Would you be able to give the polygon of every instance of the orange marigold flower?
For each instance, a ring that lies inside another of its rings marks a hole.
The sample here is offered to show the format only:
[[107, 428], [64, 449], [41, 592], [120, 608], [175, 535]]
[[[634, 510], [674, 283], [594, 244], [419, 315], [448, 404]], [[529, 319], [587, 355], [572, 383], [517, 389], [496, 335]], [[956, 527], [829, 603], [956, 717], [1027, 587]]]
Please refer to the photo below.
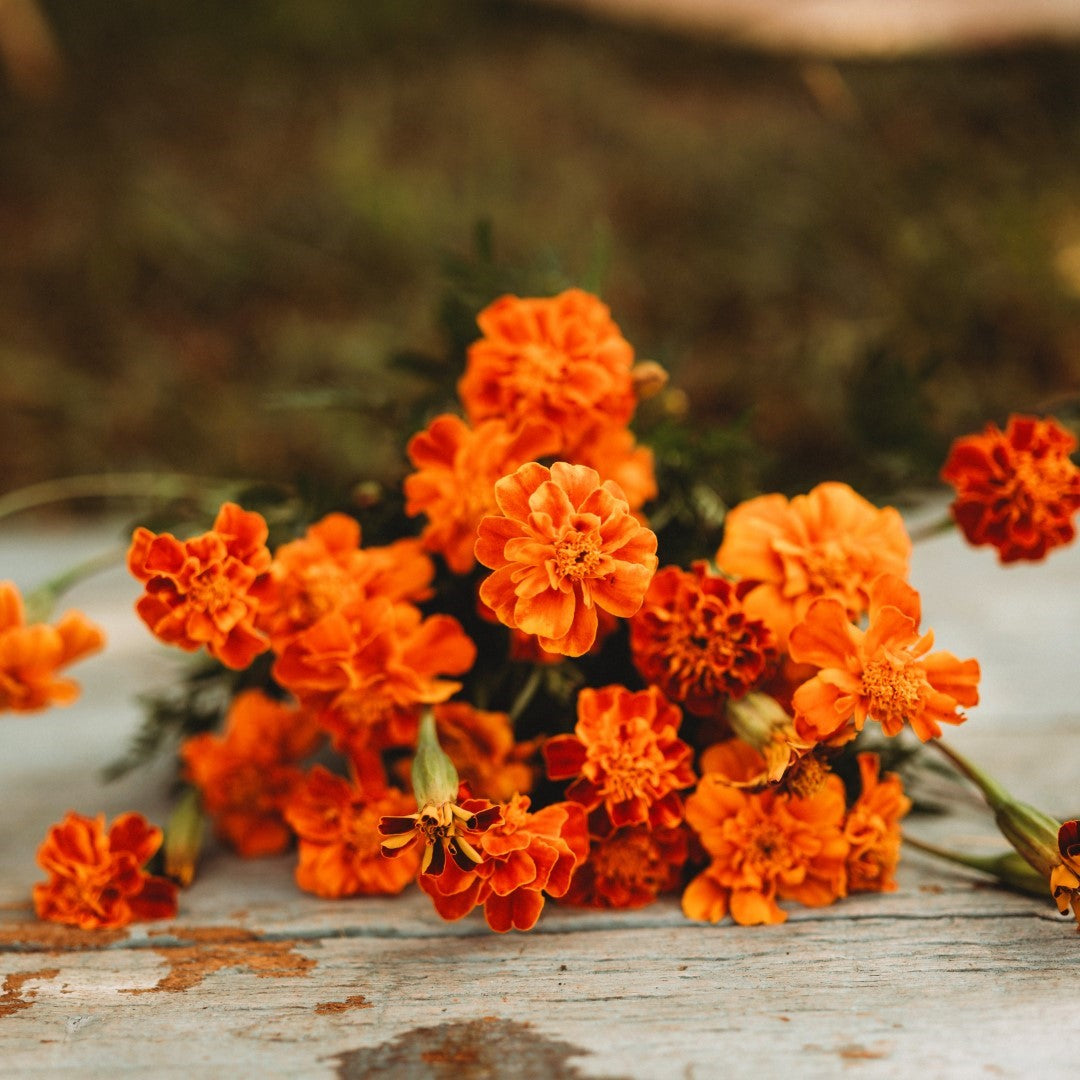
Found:
[[688, 572], [676, 567], [665, 567], [655, 574], [642, 606], [631, 622], [631, 649], [635, 665], [645, 681], [659, 687], [669, 697], [697, 716], [718, 716], [728, 700], [744, 697], [769, 671], [779, 657], [772, 634], [764, 622], [747, 616], [740, 598], [741, 590], [723, 578], [709, 573], [707, 562], [697, 561]]
[[218, 835], [244, 857], [259, 857], [285, 851], [292, 838], [283, 818], [283, 807], [304, 774], [294, 763], [312, 750], [320, 734], [307, 713], [267, 697], [262, 691], [248, 690], [236, 695], [227, 712], [223, 736], [203, 732], [183, 742], [180, 753], [186, 779], [200, 791], [206, 812], [212, 817]]
[[420, 876], [419, 885], [432, 899], [437, 912], [447, 921], [462, 918], [481, 904], [489, 927], [499, 933], [514, 929], [526, 931], [534, 926], [543, 908], [546, 895], [561, 897], [568, 891], [574, 870], [587, 856], [588, 841], [584, 811], [575, 803], [557, 803], [533, 813], [527, 796], [515, 795], [502, 809], [502, 820], [485, 832], [479, 841], [480, 859], [471, 869], [451, 862], [442, 877]]
[[911, 808], [911, 801], [905, 794], [899, 777], [891, 772], [880, 778], [880, 759], [875, 753], [860, 753], [857, 758], [861, 781], [861, 793], [849, 811], [844, 827], [844, 834], [850, 845], [847, 861], [848, 888], [850, 892], [890, 892], [896, 889], [895, 870], [899, 861], [901, 840], [900, 821]]
[[1072, 519], [1080, 507], [1080, 469], [1068, 457], [1077, 448], [1077, 439], [1051, 419], [1012, 415], [1004, 432], [991, 422], [981, 435], [971, 435], [955, 440], [940, 476], [958, 492], [950, 510], [970, 544], [995, 546], [1002, 564], [1022, 560], [1042, 560], [1050, 549], [1069, 543], [1076, 536]]
[[420, 601], [430, 597], [434, 566], [421, 549], [420, 540], [407, 538], [382, 547], [360, 548], [361, 530], [354, 517], [334, 512], [309, 527], [304, 537], [278, 547], [269, 570], [274, 584], [273, 601], [262, 614], [259, 626], [268, 632], [275, 650], [280, 652], [290, 639], [329, 612], [346, 609], [371, 597], [384, 597], [392, 601]]
[[776, 635], [781, 649], [785, 648], [791, 628], [803, 619], [812, 601], [823, 596], [838, 600], [852, 620], [867, 611], [869, 583], [881, 572], [906, 577], [911, 545], [899, 513], [893, 508], [878, 509], [845, 484], [829, 481], [790, 501], [780, 494], [765, 495], [735, 506], [726, 517], [724, 538], [715, 560], [721, 571], [757, 583], [744, 599], [749, 616], [764, 619]]
[[495, 483], [527, 462], [559, 452], [561, 441], [560, 432], [545, 421], [526, 419], [514, 427], [501, 417], [482, 421], [472, 428], [451, 413], [437, 416], [425, 431], [414, 435], [408, 445], [408, 456], [418, 471], [404, 478], [407, 515], [427, 514], [428, 522], [421, 537], [428, 549], [442, 555], [450, 569], [457, 574], [469, 573], [475, 564], [474, 550], [479, 520], [497, 510], [494, 493]]
[[907, 722], [923, 742], [941, 735], [940, 723], [960, 724], [966, 718], [957, 708], [978, 704], [979, 665], [975, 659], [960, 661], [949, 652], [932, 652], [933, 632], [919, 633], [921, 610], [919, 594], [897, 576], [883, 575], [870, 586], [869, 623], [865, 631], [851, 624], [840, 600], [818, 599], [810, 608], [804, 621], [792, 631], [789, 649], [794, 660], [813, 664], [822, 670], [796, 690], [793, 701], [799, 735], [821, 741], [843, 742], [862, 729], [868, 717], [879, 722], [886, 735], [895, 736]]
[[63, 821], [51, 827], [37, 854], [38, 864], [50, 874], [47, 881], [34, 885], [33, 896], [38, 918], [88, 929], [111, 929], [125, 926], [134, 921], [174, 917], [177, 911], [177, 886], [165, 878], [146, 874], [142, 869], [162, 845], [163, 832], [137, 813], [120, 814], [106, 832], [104, 814], [91, 818], [70, 811]]
[[558, 461], [549, 469], [530, 462], [495, 484], [495, 497], [502, 515], [482, 518], [475, 550], [477, 560], [494, 571], [481, 585], [480, 597], [504, 624], [537, 636], [542, 649], [580, 657], [592, 646], [597, 634], [597, 607], [624, 619], [638, 611], [657, 564], [655, 534], [638, 523], [614, 482], [601, 483], [596, 471]]
[[229, 502], [221, 507], [211, 531], [182, 542], [167, 533], [158, 535], [143, 527], [136, 529], [128, 555], [128, 566], [132, 574], [145, 585], [145, 592], [135, 605], [138, 614], [158, 639], [191, 652], [203, 647], [228, 668], [243, 669], [270, 646], [266, 636], [255, 627], [260, 608], [269, 598], [271, 556], [266, 544], [268, 530], [263, 517]]
[[546, 742], [543, 750], [550, 779], [576, 778], [566, 791], [568, 799], [581, 803], [590, 814], [590, 831], [603, 836], [615, 828], [646, 823], [655, 828], [675, 827], [683, 818], [683, 803], [678, 791], [693, 785], [695, 778], [691, 765], [692, 748], [677, 737], [682, 712], [654, 687], [635, 693], [615, 684], [601, 689], [584, 688], [577, 698], [578, 721], [573, 735], [557, 735]]
[[633, 375], [634, 351], [610, 317], [610, 310], [594, 296], [574, 288], [551, 298], [524, 299], [506, 295], [482, 311], [476, 319], [484, 336], [469, 348], [465, 373], [458, 385], [459, 395], [472, 424], [491, 418], [503, 418], [511, 425], [542, 418], [562, 434], [564, 455], [570, 457], [594, 425], [622, 427], [630, 420], [636, 405]]
[[803, 798], [770, 790], [752, 794], [729, 786], [722, 778], [707, 773], [687, 802], [686, 817], [712, 861], [687, 887], [682, 898], [683, 912], [690, 918], [717, 923], [729, 912], [740, 925], [783, 923], [788, 915], [777, 905], [777, 899], [790, 899], [808, 906], [825, 906], [846, 894], [845, 864], [849, 846], [843, 832], [845, 805], [843, 783], [833, 774], [814, 796]]
[[296, 833], [299, 841], [299, 856], [295, 876], [299, 888], [321, 897], [332, 898], [359, 895], [393, 895], [399, 893], [415, 878], [419, 865], [419, 852], [414, 849], [395, 861], [382, 857], [378, 823], [383, 815], [404, 815], [414, 803], [407, 795], [391, 787], [369, 797], [361, 787], [317, 764], [295, 788], [284, 808], [285, 818]]
[[650, 448], [637, 444], [633, 434], [629, 429], [601, 425], [584, 436], [573, 454], [565, 453], [564, 457], [572, 457], [575, 462], [594, 468], [603, 480], [612, 480], [619, 486], [631, 509], [636, 512], [647, 502], [655, 498], [658, 493], [653, 452]]
[[1058, 832], [1057, 840], [1061, 864], [1051, 869], [1050, 882], [1051, 892], [1061, 914], [1067, 914], [1070, 906], [1080, 926], [1080, 823], [1076, 820], [1063, 822]]
[[576, 870], [564, 902], [599, 908], [638, 908], [651, 903], [662, 893], [673, 890], [678, 886], [689, 849], [686, 826], [667, 829], [655, 829], [642, 825], [617, 830], [608, 837], [593, 840], [587, 860]]
[[481, 835], [502, 820], [502, 809], [485, 799], [471, 798], [467, 786], [461, 785], [456, 799], [439, 802], [428, 801], [411, 815], [385, 815], [378, 822], [382, 854], [388, 858], [398, 858], [418, 841], [423, 843], [419, 880], [422, 885], [427, 877], [439, 878], [456, 868], [464, 873], [470, 871], [485, 858], [477, 849]]
[[332, 612], [289, 641], [273, 666], [273, 677], [307, 706], [321, 713], [320, 720], [340, 740], [364, 735], [375, 725], [408, 716], [408, 734], [414, 732], [414, 706], [445, 701], [460, 689], [460, 683], [438, 677], [467, 672], [475, 659], [475, 647], [455, 618], [436, 614], [425, 619], [414, 606], [377, 597], [354, 605], [348, 613]]
[[105, 642], [103, 631], [77, 611], [68, 612], [53, 626], [40, 623], [26, 624], [23, 600], [12, 582], [0, 582], [0, 711], [10, 710], [24, 712], [39, 710], [49, 706], [70, 704], [78, 697], [79, 685], [70, 679], [56, 677], [59, 670], [101, 649]]

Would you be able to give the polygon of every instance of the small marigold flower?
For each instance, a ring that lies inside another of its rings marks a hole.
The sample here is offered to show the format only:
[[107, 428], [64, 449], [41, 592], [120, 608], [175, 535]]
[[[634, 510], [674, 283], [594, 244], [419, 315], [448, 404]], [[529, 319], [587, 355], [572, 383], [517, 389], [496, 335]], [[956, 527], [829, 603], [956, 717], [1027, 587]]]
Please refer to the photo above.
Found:
[[388, 788], [369, 797], [357, 784], [316, 765], [292, 792], [284, 808], [285, 818], [296, 833], [299, 841], [299, 854], [295, 875], [298, 887], [325, 899], [359, 895], [394, 895], [401, 892], [415, 877], [419, 866], [419, 852], [414, 849], [398, 859], [386, 859], [382, 855], [378, 824], [381, 817], [405, 814], [413, 803], [410, 797], [395, 789]]
[[261, 606], [269, 599], [271, 584], [269, 570], [272, 556], [266, 546], [268, 530], [263, 517], [229, 502], [221, 508], [211, 531], [182, 542], [167, 533], [158, 535], [143, 527], [136, 529], [128, 555], [128, 569], [146, 588], [135, 610], [158, 639], [192, 652], [203, 647], [228, 668], [243, 669], [270, 644], [256, 625]]
[[495, 497], [502, 515], [485, 517], [480, 523], [476, 548], [476, 560], [495, 571], [481, 584], [480, 597], [504, 624], [538, 636], [542, 648], [574, 657], [586, 653], [597, 636], [597, 607], [624, 619], [638, 611], [657, 564], [655, 534], [637, 522], [617, 486], [608, 480], [601, 484], [597, 473], [588, 467], [556, 462], [551, 469], [530, 462], [496, 484]]
[[843, 742], [861, 731], [868, 717], [880, 723], [885, 734], [893, 737], [907, 723], [923, 742], [941, 735], [940, 723], [959, 724], [966, 718], [957, 708], [978, 704], [979, 665], [975, 659], [961, 661], [948, 652], [932, 652], [933, 632], [919, 635], [920, 603], [919, 593], [897, 577], [882, 574], [870, 588], [869, 623], [865, 631], [851, 624], [840, 600], [820, 599], [809, 608], [805, 621], [792, 631], [789, 647], [794, 660], [813, 664], [822, 669], [796, 691], [793, 698], [798, 734], [821, 741]]
[[48, 881], [34, 885], [33, 896], [38, 918], [88, 929], [115, 929], [135, 921], [175, 917], [177, 910], [177, 886], [164, 878], [146, 874], [143, 868], [161, 846], [163, 832], [136, 813], [120, 814], [106, 832], [104, 814], [92, 819], [70, 811], [63, 821], [51, 827], [37, 854], [38, 864], [49, 873]]
[[1062, 823], [1058, 832], [1058, 847], [1061, 863], [1051, 870], [1050, 885], [1052, 895], [1062, 915], [1068, 914], [1070, 905], [1080, 927], [1080, 822], [1073, 820]]
[[377, 596], [397, 602], [418, 602], [430, 598], [435, 565], [423, 552], [419, 540], [406, 538], [382, 547], [360, 548], [361, 530], [355, 518], [334, 512], [309, 527], [304, 537], [279, 546], [269, 569], [274, 587], [272, 602], [261, 614], [259, 626], [269, 634], [274, 650], [280, 652], [290, 639], [332, 611], [347, 610], [355, 604]]
[[869, 583], [882, 572], [906, 577], [911, 544], [899, 514], [894, 508], [878, 509], [845, 484], [829, 481], [790, 501], [780, 494], [765, 495], [735, 506], [726, 517], [724, 538], [715, 560], [721, 571], [757, 583], [744, 599], [749, 616], [763, 619], [776, 634], [780, 648], [785, 648], [791, 628], [803, 619], [812, 601], [822, 597], [836, 598], [852, 621], [867, 611]]
[[285, 851], [292, 839], [284, 820], [283, 807], [304, 775], [294, 763], [312, 751], [320, 733], [307, 713], [267, 697], [262, 691], [249, 690], [235, 696], [227, 714], [223, 736], [203, 732], [183, 742], [180, 752], [185, 778], [201, 792], [204, 808], [214, 822], [218, 835], [243, 857], [259, 857]]
[[491, 418], [501, 418], [513, 426], [528, 420], [544, 419], [563, 435], [563, 456], [572, 457], [588, 431], [598, 424], [623, 428], [633, 415], [636, 403], [633, 375], [634, 351], [610, 317], [610, 310], [593, 295], [573, 288], [552, 298], [501, 297], [476, 317], [483, 336], [469, 348], [465, 373], [458, 385], [459, 395], [472, 424]]
[[568, 903], [599, 908], [626, 909], [638, 908], [652, 903], [660, 894], [674, 890], [679, 885], [689, 849], [687, 829], [683, 826], [670, 829], [653, 829], [647, 826], [631, 826], [614, 832], [608, 837], [593, 840], [587, 860], [576, 870], [569, 890], [563, 900]]
[[539, 918], [547, 896], [560, 897], [567, 893], [576, 866], [587, 857], [588, 841], [584, 811], [575, 803], [557, 803], [533, 813], [527, 796], [516, 795], [502, 807], [502, 820], [479, 837], [480, 860], [471, 869], [451, 862], [442, 877], [420, 876], [419, 885], [431, 898], [438, 913], [446, 920], [458, 920], [482, 904], [487, 925], [497, 932], [531, 929]]
[[375, 724], [393, 719], [393, 714], [408, 714], [419, 705], [445, 701], [460, 689], [460, 683], [439, 677], [464, 673], [473, 665], [476, 649], [456, 619], [442, 614], [424, 618], [416, 607], [378, 597], [354, 605], [348, 612], [332, 612], [292, 639], [280, 654], [273, 668], [274, 678], [304, 704], [321, 713], [339, 740], [349, 741], [350, 729], [362, 737]]
[[731, 787], [721, 778], [707, 773], [687, 802], [686, 817], [711, 859], [710, 865], [689, 884], [683, 894], [682, 908], [689, 918], [716, 923], [729, 913], [741, 925], [776, 924], [788, 918], [776, 901], [787, 898], [808, 906], [825, 906], [846, 894], [846, 862], [849, 846], [843, 832], [845, 805], [843, 783], [833, 774], [816, 794], [805, 799], [772, 790], [750, 793]]
[[895, 870], [899, 861], [901, 841], [900, 821], [911, 809], [911, 801], [904, 793], [899, 777], [892, 772], [880, 777], [880, 760], [875, 753], [860, 753], [857, 758], [861, 781], [861, 792], [849, 811], [844, 826], [844, 834], [850, 846], [847, 858], [848, 892], [890, 892], [896, 889]]
[[513, 428], [501, 417], [483, 421], [471, 428], [455, 415], [446, 414], [436, 417], [425, 431], [412, 436], [407, 448], [410, 459], [418, 471], [405, 478], [406, 513], [412, 516], [423, 513], [429, 518], [421, 537], [428, 550], [441, 554], [454, 574], [470, 573], [475, 563], [474, 549], [479, 521], [486, 515], [498, 511], [494, 494], [495, 483], [527, 462], [557, 453], [562, 442], [559, 431], [546, 422], [527, 419]]
[[678, 791], [693, 785], [695, 778], [691, 765], [692, 749], [677, 736], [682, 713], [653, 686], [635, 694], [620, 685], [598, 689], [584, 688], [578, 696], [578, 721], [573, 735], [554, 736], [545, 743], [543, 750], [551, 780], [575, 778], [566, 790], [567, 799], [581, 803], [590, 814], [590, 831], [602, 836], [621, 826], [644, 824], [657, 828], [672, 828], [683, 819], [683, 803]]
[[709, 573], [706, 561], [697, 561], [689, 572], [673, 566], [660, 569], [652, 580], [641, 609], [631, 620], [631, 648], [634, 664], [645, 681], [657, 686], [670, 698], [696, 716], [717, 716], [729, 699], [741, 699], [772, 668], [778, 657], [773, 634], [760, 619], [749, 619], [740, 600], [740, 590], [725, 579]]
[[0, 712], [9, 710], [21, 712], [35, 711], [54, 705], [68, 705], [78, 697], [79, 687], [74, 681], [56, 676], [59, 670], [101, 649], [105, 642], [103, 631], [77, 611], [68, 612], [53, 626], [40, 623], [26, 624], [23, 601], [17, 588], [10, 582], [0, 582]]
[[1077, 447], [1076, 439], [1054, 420], [1012, 415], [1004, 432], [991, 422], [981, 435], [971, 435], [955, 440], [940, 476], [957, 490], [956, 498], [951, 506], [952, 515], [971, 545], [993, 545], [1002, 564], [1022, 560], [1040, 560], [1053, 548], [1069, 543], [1076, 536], [1072, 518], [1080, 507], [1080, 469], [1068, 457]]

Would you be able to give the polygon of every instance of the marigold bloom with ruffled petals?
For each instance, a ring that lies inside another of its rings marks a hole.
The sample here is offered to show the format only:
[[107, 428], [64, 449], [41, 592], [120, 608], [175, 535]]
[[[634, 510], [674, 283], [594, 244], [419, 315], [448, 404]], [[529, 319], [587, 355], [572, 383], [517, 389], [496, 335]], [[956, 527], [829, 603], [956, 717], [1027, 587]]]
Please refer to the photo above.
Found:
[[545, 894], [559, 898], [567, 893], [576, 866], [587, 857], [588, 841], [584, 811], [575, 803], [557, 803], [533, 813], [527, 796], [516, 795], [502, 807], [502, 820], [482, 834], [478, 846], [481, 860], [469, 869], [451, 862], [441, 877], [420, 876], [419, 885], [431, 898], [438, 913], [446, 920], [460, 919], [482, 904], [488, 926], [497, 932], [532, 929], [545, 904]]
[[284, 820], [283, 807], [304, 775], [294, 763], [312, 751], [320, 733], [308, 713], [270, 698], [258, 690], [247, 690], [235, 697], [227, 713], [223, 736], [204, 732], [183, 742], [180, 753], [186, 779], [200, 791], [204, 808], [213, 820], [218, 835], [243, 857], [259, 857], [285, 851], [292, 839]]
[[528, 420], [544, 419], [562, 434], [564, 457], [574, 457], [573, 451], [595, 425], [624, 427], [637, 407], [633, 377], [634, 351], [610, 317], [610, 310], [593, 295], [574, 288], [551, 298], [502, 297], [487, 307], [476, 317], [483, 336], [469, 347], [465, 374], [458, 383], [460, 397], [471, 423], [500, 417], [513, 426]]
[[1002, 564], [1022, 560], [1040, 560], [1053, 548], [1069, 543], [1075, 537], [1074, 517], [1080, 506], [1080, 469], [1070, 459], [1078, 441], [1054, 420], [1012, 415], [1004, 432], [991, 422], [983, 433], [955, 440], [940, 476], [957, 490], [951, 508], [953, 517], [970, 544], [995, 546]]
[[900, 779], [894, 772], [880, 776], [880, 761], [878, 755], [871, 753], [860, 753], [857, 758], [861, 781], [861, 792], [849, 811], [844, 827], [844, 833], [850, 845], [847, 861], [848, 892], [890, 892], [896, 889], [895, 872], [900, 856], [901, 837], [900, 822], [911, 808], [911, 801], [904, 793]]
[[707, 773], [687, 802], [686, 817], [711, 859], [711, 864], [688, 885], [682, 897], [683, 912], [690, 918], [717, 923], [729, 913], [741, 925], [784, 923], [788, 914], [778, 906], [777, 899], [793, 900], [807, 906], [825, 906], [846, 894], [846, 862], [849, 846], [843, 832], [845, 805], [843, 782], [832, 774], [814, 796], [802, 798], [768, 789], [754, 794], [731, 787], [722, 778]]
[[919, 633], [921, 606], [918, 593], [898, 577], [883, 575], [870, 586], [869, 623], [865, 631], [851, 624], [840, 600], [819, 599], [809, 608], [805, 621], [792, 631], [789, 647], [793, 659], [818, 666], [819, 672], [795, 691], [793, 702], [799, 735], [821, 741], [843, 742], [862, 729], [868, 717], [880, 723], [885, 734], [893, 737], [908, 723], [922, 742], [941, 735], [940, 723], [959, 724], [966, 718], [958, 709], [978, 704], [979, 665], [975, 659], [960, 661], [949, 652], [932, 652], [933, 632]]
[[266, 544], [268, 529], [263, 517], [229, 502], [221, 507], [212, 530], [183, 542], [168, 533], [158, 535], [143, 527], [136, 529], [128, 555], [128, 569], [146, 588], [135, 607], [138, 614], [158, 639], [190, 652], [203, 647], [228, 668], [243, 669], [269, 647], [269, 641], [256, 625], [261, 607], [270, 598], [271, 582], [269, 571], [271, 556]]
[[575, 657], [586, 653], [597, 636], [597, 608], [626, 619], [638, 611], [657, 565], [655, 534], [635, 520], [615, 483], [606, 480], [602, 485], [596, 471], [558, 461], [550, 469], [530, 462], [496, 484], [495, 497], [502, 515], [482, 518], [475, 547], [477, 560], [494, 571], [481, 585], [480, 597], [504, 624], [537, 636], [543, 649]]
[[410, 797], [395, 789], [387, 788], [370, 796], [357, 784], [316, 764], [293, 792], [284, 808], [285, 818], [297, 835], [299, 851], [295, 875], [298, 886], [303, 890], [325, 898], [365, 895], [396, 895], [415, 878], [421, 859], [415, 848], [398, 859], [385, 859], [382, 854], [378, 822], [384, 816], [405, 815], [415, 803]]
[[793, 626], [802, 620], [812, 601], [823, 596], [838, 600], [852, 620], [867, 611], [869, 583], [882, 572], [906, 578], [911, 544], [899, 514], [893, 507], [878, 509], [845, 484], [828, 481], [791, 500], [777, 493], [758, 497], [734, 507], [727, 515], [723, 541], [715, 559], [721, 571], [757, 583], [744, 599], [750, 617], [763, 619], [775, 633], [782, 650]]
[[683, 826], [667, 829], [654, 829], [647, 826], [632, 826], [616, 831], [606, 838], [593, 839], [588, 857], [575, 873], [563, 902], [596, 908], [625, 909], [639, 908], [652, 903], [660, 894], [674, 890], [679, 885], [689, 849], [687, 828]]
[[762, 620], [749, 618], [742, 605], [739, 587], [709, 572], [707, 562], [697, 561], [688, 573], [675, 566], [662, 568], [655, 574], [640, 611], [631, 619], [631, 648], [634, 664], [645, 681], [657, 686], [692, 714], [699, 716], [718, 716], [728, 700], [744, 697], [773, 667], [778, 657], [775, 638]]
[[74, 681], [57, 676], [59, 670], [103, 648], [105, 640], [102, 630], [77, 611], [67, 612], [53, 625], [38, 623], [26, 624], [22, 597], [12, 582], [0, 582], [0, 712], [8, 710], [22, 712], [36, 711], [54, 705], [68, 705], [78, 697], [79, 687]]
[[346, 610], [358, 603], [377, 596], [397, 602], [417, 602], [430, 598], [435, 567], [417, 539], [406, 538], [385, 546], [361, 548], [361, 529], [354, 517], [334, 512], [309, 527], [304, 537], [282, 545], [276, 551], [269, 571], [274, 585], [272, 601], [261, 614], [259, 626], [268, 633], [275, 650], [280, 652], [291, 639], [331, 611]]
[[135, 921], [168, 918], [177, 914], [177, 886], [164, 878], [146, 874], [143, 869], [162, 844], [163, 832], [137, 813], [122, 813], [106, 831], [104, 814], [91, 818], [70, 811], [63, 821], [51, 827], [37, 854], [38, 864], [50, 874], [47, 881], [34, 885], [33, 898], [38, 918], [87, 929], [115, 929]]
[[578, 721], [572, 735], [553, 736], [543, 747], [549, 776], [555, 780], [575, 778], [566, 790], [567, 799], [581, 803], [590, 814], [590, 830], [600, 836], [622, 826], [644, 824], [659, 828], [675, 827], [683, 818], [683, 802], [678, 792], [694, 784], [691, 747], [677, 737], [682, 712], [653, 687], [634, 693], [619, 685], [597, 689], [585, 688], [578, 694]]
[[438, 415], [426, 430], [413, 436], [407, 448], [410, 459], [418, 471], [405, 478], [406, 513], [412, 516], [422, 513], [429, 518], [421, 536], [428, 549], [442, 555], [450, 569], [457, 574], [469, 573], [475, 564], [474, 550], [479, 522], [486, 515], [497, 511], [494, 490], [495, 483], [527, 462], [557, 453], [561, 445], [560, 431], [544, 421], [527, 419], [513, 427], [501, 417], [482, 421], [472, 428], [452, 414]]
[[1080, 823], [1076, 820], [1063, 822], [1058, 832], [1057, 840], [1061, 864], [1051, 870], [1050, 883], [1051, 893], [1062, 915], [1068, 914], [1070, 905], [1080, 927]]

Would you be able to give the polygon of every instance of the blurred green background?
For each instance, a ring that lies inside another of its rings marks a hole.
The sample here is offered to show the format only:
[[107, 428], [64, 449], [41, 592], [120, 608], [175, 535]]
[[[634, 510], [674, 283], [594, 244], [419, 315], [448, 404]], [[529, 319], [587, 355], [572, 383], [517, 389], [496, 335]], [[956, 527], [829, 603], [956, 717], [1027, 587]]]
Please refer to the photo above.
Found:
[[[545, 293], [576, 283], [598, 290], [640, 355], [662, 361], [685, 392], [650, 403], [640, 420], [672, 454], [699, 454], [708, 484], [730, 500], [767, 487], [798, 491], [824, 478], [848, 479], [870, 494], [933, 482], [951, 437], [1076, 389], [1080, 357], [1080, 47], [1028, 47], [971, 55], [843, 62], [772, 55], [591, 19], [537, 5], [475, 0], [233, 0], [229, 3], [82, 0], [40, 4], [57, 43], [58, 77], [0, 90], [0, 490], [70, 473], [151, 468], [339, 484], [401, 475], [403, 442], [429, 411], [445, 406], [477, 308], [505, 290]], [[695, 436], [680, 446], [676, 421]]]

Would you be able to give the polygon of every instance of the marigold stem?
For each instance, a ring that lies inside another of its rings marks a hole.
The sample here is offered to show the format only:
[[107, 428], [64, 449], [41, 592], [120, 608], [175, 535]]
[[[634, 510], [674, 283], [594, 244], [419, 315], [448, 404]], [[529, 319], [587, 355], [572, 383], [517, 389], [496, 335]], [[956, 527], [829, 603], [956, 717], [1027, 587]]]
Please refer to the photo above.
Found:
[[939, 739], [932, 739], [929, 743], [949, 760], [960, 773], [980, 789], [990, 806], [996, 809], [1001, 805], [1012, 801], [1010, 796], [1002, 786], [979, 769], [970, 761]]
[[539, 664], [534, 666], [522, 688], [515, 699], [508, 714], [512, 724], [516, 722], [519, 717], [526, 709], [542, 683], [544, 675], [544, 670]]
[[913, 529], [908, 529], [908, 535], [913, 544], [928, 540], [948, 532], [955, 528], [955, 521], [949, 512], [941, 517], [932, 520]]
[[903, 836], [904, 844], [943, 860], [988, 874], [1008, 885], [1035, 896], [1046, 897], [1047, 890], [1045, 878], [1036, 871], [1016, 852], [1008, 852], [995, 856], [975, 856], [949, 850], [916, 838], [904, 831]]
[[77, 564], [34, 589], [24, 597], [24, 606], [28, 622], [42, 622], [48, 619], [57, 601], [63, 594], [82, 581], [122, 563], [126, 553], [126, 546], [117, 546]]

